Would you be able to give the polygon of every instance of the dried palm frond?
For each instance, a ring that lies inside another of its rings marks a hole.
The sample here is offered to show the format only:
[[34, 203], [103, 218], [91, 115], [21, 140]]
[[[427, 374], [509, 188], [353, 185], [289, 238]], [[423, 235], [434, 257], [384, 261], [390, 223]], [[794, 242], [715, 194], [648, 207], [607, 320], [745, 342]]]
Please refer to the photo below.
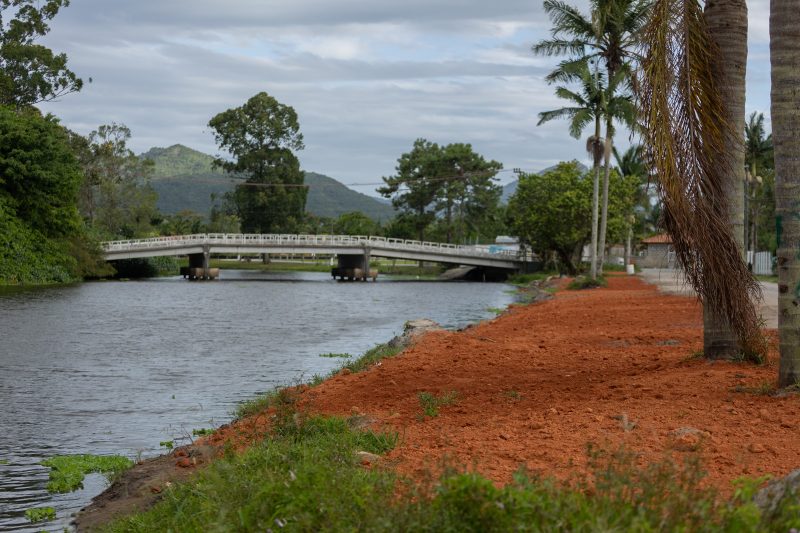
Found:
[[657, 173], [659, 195], [663, 203], [663, 226], [671, 234], [677, 258], [690, 285], [694, 288], [702, 302], [719, 315], [726, 318], [746, 354], [752, 356], [763, 351], [763, 340], [754, 304], [761, 296], [760, 287], [743, 261], [728, 218], [728, 205], [724, 187], [726, 175], [734, 170], [721, 165], [719, 155], [731, 148], [724, 143], [730, 128], [740, 126], [730, 124], [726, 117], [724, 103], [715, 84], [712, 70], [715, 47], [709, 36], [700, 6], [695, 0], [657, 0], [652, 7], [651, 19], [644, 32], [641, 69], [635, 80], [635, 90], [639, 104], [649, 162]]

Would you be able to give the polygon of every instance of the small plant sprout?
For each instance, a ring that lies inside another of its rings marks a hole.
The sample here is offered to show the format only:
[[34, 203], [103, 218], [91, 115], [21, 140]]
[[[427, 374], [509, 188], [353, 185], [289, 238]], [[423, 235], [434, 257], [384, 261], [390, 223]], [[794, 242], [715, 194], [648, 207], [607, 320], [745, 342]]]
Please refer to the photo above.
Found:
[[164, 440], [166, 441], [161, 441], [159, 442], [159, 446], [166, 448], [168, 450], [172, 450], [174, 446], [174, 440]]
[[34, 523], [45, 521], [50, 521], [56, 519], [56, 510], [52, 507], [43, 507], [41, 508], [33, 508], [25, 510], [25, 515], [29, 522]]
[[438, 396], [428, 392], [422, 392], [418, 394], [419, 401], [423, 411], [423, 416], [434, 417], [438, 416], [440, 407], [452, 405], [456, 402], [458, 395], [457, 391], [451, 391]]

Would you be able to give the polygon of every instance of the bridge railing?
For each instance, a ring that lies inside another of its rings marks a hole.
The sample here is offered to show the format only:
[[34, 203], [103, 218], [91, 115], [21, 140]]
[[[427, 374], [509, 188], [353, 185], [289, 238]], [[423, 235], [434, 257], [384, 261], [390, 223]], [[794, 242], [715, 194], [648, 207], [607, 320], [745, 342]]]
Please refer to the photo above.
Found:
[[449, 255], [476, 257], [519, 259], [518, 252], [511, 250], [502, 250], [488, 251], [479, 249], [472, 246], [371, 236], [286, 234], [236, 234], [212, 233], [204, 234], [181, 235], [105, 242], [101, 245], [106, 252], [118, 252], [179, 247], [195, 245], [282, 245], [305, 246], [329, 246], [336, 247], [359, 246], [414, 251], [434, 252]]

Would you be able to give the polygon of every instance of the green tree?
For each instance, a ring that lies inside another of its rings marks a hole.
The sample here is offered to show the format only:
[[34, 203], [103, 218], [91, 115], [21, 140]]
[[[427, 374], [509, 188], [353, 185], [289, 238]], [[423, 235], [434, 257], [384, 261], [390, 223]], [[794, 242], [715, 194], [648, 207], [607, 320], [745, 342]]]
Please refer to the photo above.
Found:
[[335, 223], [335, 230], [336, 234], [349, 235], [373, 236], [381, 234], [381, 228], [379, 224], [363, 213], [357, 211], [341, 214]]
[[[583, 247], [590, 241], [591, 229], [588, 223], [591, 219], [591, 208], [590, 191], [593, 186], [591, 174], [583, 174], [577, 161], [559, 163], [553, 170], [540, 174], [521, 174], [516, 194], [510, 199], [507, 212], [509, 230], [542, 258], [547, 258], [552, 253], [556, 254], [562, 267], [570, 274], [578, 273]], [[620, 176], [615, 170], [610, 175], [609, 234], [616, 238], [621, 238], [627, 230], [628, 220], [634, 208], [633, 200], [638, 179], [632, 176]]]
[[[609, 198], [608, 194], [611, 150], [613, 143], [615, 119], [630, 128], [635, 120], [634, 107], [625, 93], [631, 65], [637, 58], [636, 50], [640, 43], [640, 31], [648, 19], [652, 0], [591, 0], [590, 5], [591, 18], [587, 18], [577, 9], [559, 0], [545, 0], [544, 7], [553, 24], [552, 37], [541, 41], [533, 47], [533, 52], [542, 55], [569, 55], [547, 78], [550, 82], [561, 81], [572, 78], [577, 67], [596, 61], [604, 62], [609, 86], [606, 91], [604, 113], [606, 132], [604, 142], [604, 174], [597, 251], [598, 269], [602, 270], [603, 259], [605, 251]], [[599, 131], [596, 138], [599, 143]]]
[[157, 215], [156, 194], [149, 184], [153, 169], [153, 162], [136, 156], [127, 146], [132, 132], [123, 124], [100, 125], [85, 138], [72, 134], [72, 146], [83, 168], [84, 178], [80, 189], [79, 202], [80, 210], [89, 225], [95, 228], [106, 238], [129, 238], [146, 236], [154, 231], [152, 222]]
[[579, 139], [586, 127], [593, 123], [595, 132], [587, 141], [587, 148], [593, 159], [592, 205], [590, 223], [591, 244], [590, 249], [590, 277], [595, 280], [597, 273], [597, 260], [599, 204], [599, 173], [604, 150], [601, 134], [601, 121], [604, 113], [606, 88], [602, 74], [595, 68], [594, 72], [591, 71], [587, 62], [577, 62], [565, 68], [565, 78], [579, 80], [582, 92], [576, 92], [564, 86], [557, 87], [555, 92], [557, 96], [570, 102], [572, 106], [539, 113], [539, 125], [557, 118], [566, 118], [570, 120], [569, 132], [574, 138]]
[[0, 196], [4, 197], [6, 205], [24, 224], [48, 237], [63, 237], [77, 234], [81, 226], [76, 204], [77, 194], [82, 178], [80, 169], [70, 147], [66, 131], [51, 114], [43, 117], [36, 109], [31, 108], [18, 112], [7, 107], [0, 106]]
[[0, 104], [19, 108], [54, 99], [69, 93], [79, 91], [84, 83], [67, 66], [67, 54], [54, 54], [52, 50], [36, 42], [37, 39], [47, 34], [49, 30], [49, 23], [56, 15], [61, 8], [69, 5], [69, 0], [0, 0]]
[[508, 202], [508, 224], [511, 231], [525, 245], [545, 259], [551, 251], [555, 253], [566, 272], [573, 275], [578, 272], [583, 248], [591, 237], [590, 223], [592, 215], [591, 192], [593, 185], [591, 177], [587, 178], [581, 171], [577, 161], [560, 163], [552, 170], [543, 174], [520, 174], [516, 192]]
[[[774, 163], [772, 136], [766, 134], [763, 113], [752, 112], [745, 125], [745, 163], [747, 167], [745, 189], [746, 205], [745, 220], [746, 234], [745, 242], [747, 247], [755, 252], [769, 247], [763, 245], [759, 233], [759, 229], [764, 229], [761, 223], [765, 217], [769, 221], [766, 227], [770, 229], [774, 228]], [[772, 177], [772, 183], [766, 182]]]
[[304, 149], [303, 137], [300, 132], [297, 114], [292, 107], [282, 104], [265, 92], [261, 92], [252, 97], [243, 105], [218, 114], [210, 120], [209, 125], [214, 132], [217, 144], [232, 156], [232, 161], [217, 157], [215, 164], [231, 174], [246, 178], [246, 182], [236, 188], [231, 196], [241, 222], [242, 232], [251, 233], [296, 232], [301, 226], [303, 221], [307, 192], [299, 162], [293, 151]]
[[78, 263], [72, 255], [82, 256], [89, 251], [83, 240], [83, 229], [77, 207], [77, 193], [81, 178], [80, 168], [73, 155], [66, 132], [52, 116], [43, 116], [34, 108], [27, 108], [19, 111], [0, 105], [0, 283], [48, 283], [72, 281], [80, 275], [83, 265]]
[[405, 221], [413, 225], [416, 238], [421, 241], [425, 240], [425, 229], [436, 219], [436, 203], [442, 184], [444, 173], [441, 157], [441, 150], [439, 146], [424, 139], [417, 139], [410, 152], [402, 154], [398, 160], [396, 168], [396, 175], [382, 178], [386, 185], [377, 189], [379, 193], [388, 198], [392, 198], [392, 204], [400, 213]]

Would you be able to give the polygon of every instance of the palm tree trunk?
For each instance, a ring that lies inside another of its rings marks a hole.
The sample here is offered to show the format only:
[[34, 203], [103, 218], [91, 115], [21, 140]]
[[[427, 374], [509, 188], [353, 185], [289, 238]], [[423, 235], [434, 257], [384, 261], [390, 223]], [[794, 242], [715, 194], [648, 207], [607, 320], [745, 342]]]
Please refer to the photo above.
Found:
[[612, 150], [612, 119], [607, 116], [606, 129], [606, 134], [604, 148], [604, 173], [602, 197], [602, 210], [599, 234], [598, 255], [598, 270], [602, 275], [605, 255], [607, 224], [608, 213], [610, 161]]
[[[728, 122], [725, 145], [729, 148], [719, 156], [722, 167], [727, 169], [724, 190], [727, 197], [729, 222], [733, 228], [734, 237], [744, 261], [744, 205], [745, 151], [743, 125], [745, 121], [745, 78], [747, 55], [747, 8], [745, 0], [707, 0], [704, 13], [711, 39], [718, 45], [717, 60], [713, 66], [714, 72], [722, 98], [725, 103]], [[738, 357], [741, 352], [738, 341], [726, 319], [705, 306], [704, 311], [704, 354], [707, 359], [732, 359]]]
[[597, 143], [599, 142], [601, 130], [600, 116], [597, 112], [595, 119], [595, 133], [591, 147], [593, 162], [593, 186], [592, 209], [591, 243], [590, 258], [590, 275], [591, 279], [597, 279], [598, 234], [599, 188], [599, 177], [600, 167], [597, 155]]
[[780, 345], [779, 386], [785, 387], [800, 384], [800, 213], [797, 206], [797, 200], [800, 196], [800, 161], [796, 158], [800, 150], [800, 99], [796, 90], [800, 85], [800, 15], [795, 0], [771, 0], [770, 25], [770, 46], [772, 70], [771, 110], [776, 174], [776, 192], [777, 254], [779, 285], [778, 324]]

